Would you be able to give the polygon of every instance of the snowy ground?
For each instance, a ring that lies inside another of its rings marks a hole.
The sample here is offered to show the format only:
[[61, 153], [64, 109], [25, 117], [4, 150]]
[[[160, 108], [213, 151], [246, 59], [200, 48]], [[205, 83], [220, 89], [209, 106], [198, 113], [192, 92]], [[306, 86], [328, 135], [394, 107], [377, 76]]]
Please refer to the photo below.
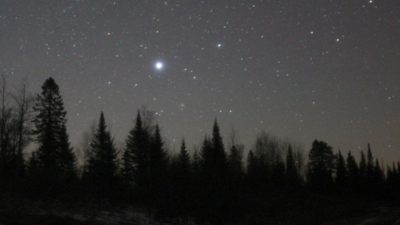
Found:
[[156, 221], [152, 218], [150, 218], [149, 214], [141, 212], [137, 212], [125, 210], [126, 211], [114, 212], [102, 211], [94, 215], [86, 215], [81, 213], [77, 213], [65, 212], [61, 213], [48, 211], [44, 211], [39, 214], [42, 215], [51, 215], [56, 216], [62, 218], [71, 218], [78, 221], [83, 222], [91, 221], [106, 225], [121, 225], [125, 224], [144, 225], [166, 225], [171, 224], [192, 225], [196, 224], [192, 222], [175, 221], [163, 222]]

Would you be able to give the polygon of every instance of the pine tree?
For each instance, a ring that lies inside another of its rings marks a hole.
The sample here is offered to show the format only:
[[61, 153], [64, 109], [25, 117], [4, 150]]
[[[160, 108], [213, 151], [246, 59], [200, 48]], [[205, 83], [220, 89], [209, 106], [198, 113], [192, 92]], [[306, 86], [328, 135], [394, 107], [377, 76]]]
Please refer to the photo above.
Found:
[[184, 139], [183, 139], [181, 144], [180, 151], [178, 156], [178, 160], [177, 162], [179, 171], [183, 174], [183, 178], [184, 177], [190, 176], [191, 166], [190, 161], [190, 157], [188, 152], [186, 146]]
[[366, 175], [366, 179], [368, 183], [368, 185], [371, 185], [373, 183], [374, 167], [374, 162], [371, 149], [370, 146], [369, 142], [368, 145], [367, 158]]
[[150, 140], [150, 136], [148, 132], [144, 129], [140, 113], [138, 111], [137, 115], [134, 128], [130, 130], [126, 143], [125, 151], [123, 157], [124, 168], [123, 169], [124, 176], [127, 181], [134, 184], [140, 188], [143, 188], [149, 185], [150, 167], [149, 161], [150, 157], [150, 148], [149, 144]]
[[381, 186], [384, 180], [384, 174], [383, 170], [382, 170], [380, 165], [378, 159], [376, 159], [374, 168], [373, 173], [373, 180], [374, 184], [377, 184], [375, 185]]
[[325, 190], [330, 188], [332, 183], [332, 174], [334, 167], [334, 156], [332, 151], [332, 147], [331, 147], [325, 142], [315, 140], [310, 151], [309, 155], [309, 159], [307, 175], [308, 180], [311, 185], [315, 188], [321, 190]]
[[220, 134], [219, 126], [218, 125], [217, 120], [215, 120], [213, 128], [213, 132], [211, 142], [211, 146], [212, 146], [214, 162], [213, 169], [220, 170], [218, 171], [222, 174], [221, 175], [227, 172], [227, 158], [222, 138]]
[[190, 157], [188, 152], [186, 146], [184, 139], [183, 139], [181, 144], [180, 151], [177, 158], [176, 163], [176, 169], [175, 184], [174, 189], [177, 189], [177, 193], [176, 196], [178, 200], [177, 205], [181, 207], [180, 210], [182, 214], [186, 214], [190, 205], [190, 193], [192, 185], [191, 182], [191, 174], [192, 176], [191, 170]]
[[364, 153], [365, 152], [361, 151], [361, 157], [359, 167], [359, 175], [360, 181], [361, 183], [365, 183], [366, 177], [367, 165]]
[[194, 179], [198, 179], [198, 176], [200, 175], [202, 168], [202, 164], [201, 166], [202, 161], [200, 156], [198, 152], [198, 150], [195, 150], [193, 154], [193, 158], [191, 168], [193, 173]]
[[74, 179], [77, 177], [76, 164], [76, 157], [73, 151], [73, 147], [70, 147], [69, 137], [67, 133], [66, 126], [64, 125], [63, 124], [59, 134], [60, 140], [60, 165], [62, 173], [63, 173], [62, 176], [67, 179]]
[[36, 97], [35, 105], [33, 108], [37, 113], [34, 123], [36, 128], [33, 132], [36, 136], [36, 139], [39, 145], [39, 149], [37, 151], [37, 159], [43, 173], [42, 175], [47, 177], [48, 180], [55, 180], [62, 179], [65, 174], [73, 171], [66, 171], [72, 169], [72, 165], [75, 157], [73, 152], [69, 149], [68, 136], [65, 129], [66, 119], [66, 110], [65, 112], [63, 101], [59, 91], [59, 87], [51, 77], [44, 82], [42, 89], [42, 93]]
[[201, 154], [202, 158], [202, 176], [201, 185], [204, 187], [202, 201], [204, 217], [210, 217], [217, 216], [211, 219], [216, 223], [220, 224], [222, 213], [219, 211], [226, 206], [228, 200], [227, 198], [228, 194], [227, 191], [229, 180], [227, 174], [228, 170], [227, 159], [222, 138], [219, 129], [216, 119], [213, 128], [213, 132], [211, 140], [206, 137], [203, 143]]
[[201, 171], [203, 174], [207, 174], [212, 173], [213, 169], [214, 161], [213, 150], [212, 145], [210, 140], [206, 135], [205, 137], [202, 145], [200, 155], [201, 153], [200, 159], [201, 157]]
[[150, 161], [149, 159], [150, 165], [150, 175], [151, 183], [156, 186], [158, 187], [163, 184], [164, 181], [165, 183], [166, 174], [168, 167], [168, 157], [167, 152], [164, 147], [164, 144], [161, 137], [159, 125], [156, 125], [153, 138], [152, 139], [150, 147]]
[[356, 161], [354, 157], [351, 153], [351, 151], [349, 151], [348, 156], [346, 160], [346, 167], [347, 173], [346, 175], [347, 179], [347, 183], [349, 187], [352, 191], [355, 191], [358, 185], [359, 179], [359, 169]]
[[91, 161], [92, 165], [88, 166], [94, 171], [89, 171], [89, 174], [93, 176], [91, 179], [97, 184], [108, 185], [112, 185], [116, 181], [118, 168], [117, 161], [117, 151], [115, 147], [114, 140], [111, 136], [110, 132], [108, 131], [103, 112], [101, 112], [99, 123], [98, 127], [91, 143], [92, 153], [92, 157]]
[[346, 168], [345, 161], [339, 149], [336, 165], [336, 173], [335, 182], [337, 186], [339, 189], [343, 189], [345, 187], [346, 179]]
[[227, 160], [229, 169], [232, 174], [232, 175], [241, 177], [240, 176], [243, 174], [243, 168], [242, 153], [242, 149], [244, 149], [240, 146], [235, 144], [233, 144], [230, 149], [230, 153]]

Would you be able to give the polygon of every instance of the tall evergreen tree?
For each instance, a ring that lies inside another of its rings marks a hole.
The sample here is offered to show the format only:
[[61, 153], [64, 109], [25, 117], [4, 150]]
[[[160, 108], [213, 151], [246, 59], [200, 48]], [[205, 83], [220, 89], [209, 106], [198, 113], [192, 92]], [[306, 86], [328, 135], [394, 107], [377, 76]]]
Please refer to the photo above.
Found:
[[[213, 132], [211, 142], [213, 150], [214, 160], [215, 158], [215, 166], [219, 167], [222, 170], [226, 170], [227, 168], [227, 158], [223, 142], [223, 140], [220, 134], [220, 130], [218, 125], [217, 120], [215, 120], [213, 128]], [[225, 172], [227, 171], [222, 171]]]
[[378, 159], [376, 159], [375, 163], [374, 172], [374, 176], [373, 174], [374, 179], [374, 183], [375, 183], [379, 184], [383, 182], [385, 175], [384, 177], [384, 173], [383, 170], [382, 170], [380, 165]]
[[51, 77], [44, 82], [42, 89], [42, 93], [36, 97], [36, 101], [33, 108], [37, 113], [36, 117], [34, 121], [36, 127], [33, 133], [36, 134], [36, 139], [39, 145], [39, 148], [37, 154], [38, 165], [40, 165], [42, 173], [50, 180], [56, 180], [61, 178], [66, 174], [72, 171], [75, 155], [69, 147], [68, 138], [65, 127], [66, 121], [66, 110], [65, 112], [63, 101], [59, 91], [59, 87]]
[[108, 131], [103, 112], [101, 112], [100, 118], [99, 122], [98, 127], [91, 143], [92, 153], [90, 163], [93, 163], [89, 167], [92, 171], [88, 171], [90, 176], [92, 176], [90, 179], [94, 181], [97, 184], [108, 185], [112, 185], [116, 181], [118, 169], [117, 158], [117, 151], [115, 147], [114, 140], [111, 136], [110, 131]]
[[59, 158], [62, 174], [63, 172], [62, 176], [67, 179], [74, 179], [77, 177], [76, 162], [76, 157], [73, 151], [73, 147], [70, 147], [69, 136], [67, 133], [66, 126], [62, 125], [59, 136], [60, 140], [60, 160]]
[[366, 179], [368, 183], [368, 185], [371, 185], [373, 181], [374, 169], [374, 160], [372, 154], [371, 148], [369, 142], [368, 144], [367, 157], [366, 174]]
[[367, 164], [364, 153], [365, 152], [361, 151], [361, 157], [359, 165], [359, 178], [361, 183], [365, 183], [366, 179]]
[[149, 161], [150, 157], [150, 134], [144, 129], [140, 113], [138, 111], [137, 115], [134, 128], [130, 130], [126, 143], [125, 151], [123, 157], [123, 163], [124, 167], [123, 169], [125, 178], [130, 182], [132, 182], [141, 189], [149, 185], [150, 167]]
[[176, 163], [176, 174], [174, 178], [175, 184], [174, 188], [178, 192], [175, 194], [177, 199], [177, 204], [180, 209], [181, 214], [186, 214], [190, 205], [190, 192], [192, 188], [191, 175], [192, 177], [191, 168], [190, 157], [188, 152], [186, 146], [184, 139], [183, 139], [181, 144], [180, 151], [177, 158]]
[[346, 160], [346, 169], [347, 175], [346, 173], [348, 187], [352, 190], [355, 191], [355, 190], [358, 185], [359, 173], [359, 169], [356, 161], [354, 157], [351, 153], [351, 151], [349, 151], [348, 156]]
[[161, 137], [159, 125], [156, 125], [154, 133], [154, 135], [152, 138], [150, 148], [150, 160], [149, 158], [150, 166], [150, 175], [151, 183], [153, 183], [157, 188], [165, 182], [166, 174], [168, 167], [168, 157], [167, 152], [164, 147], [164, 143]]
[[239, 145], [233, 144], [230, 149], [230, 152], [227, 160], [229, 169], [231, 173], [235, 176], [240, 176], [243, 174], [243, 170], [242, 151], [243, 148]]
[[330, 189], [332, 182], [332, 174], [334, 167], [334, 156], [332, 151], [332, 147], [331, 147], [325, 142], [315, 140], [310, 151], [309, 155], [309, 159], [307, 175], [308, 180], [311, 185], [316, 189], [323, 190]]
[[336, 163], [336, 173], [335, 182], [336, 184], [339, 189], [343, 189], [345, 187], [346, 179], [346, 166], [344, 158], [339, 150]]
[[183, 176], [184, 177], [186, 177], [190, 175], [191, 167], [190, 161], [190, 157], [186, 147], [185, 140], [183, 139], [181, 144], [180, 151], [178, 157], [178, 168]]

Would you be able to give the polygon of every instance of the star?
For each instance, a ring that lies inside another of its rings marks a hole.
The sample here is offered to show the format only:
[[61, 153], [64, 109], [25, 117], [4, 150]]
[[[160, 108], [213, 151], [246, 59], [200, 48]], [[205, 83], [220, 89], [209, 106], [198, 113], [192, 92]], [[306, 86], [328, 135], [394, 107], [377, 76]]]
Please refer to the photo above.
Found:
[[157, 70], [161, 71], [162, 70], [164, 66], [162, 62], [156, 62], [155, 67]]

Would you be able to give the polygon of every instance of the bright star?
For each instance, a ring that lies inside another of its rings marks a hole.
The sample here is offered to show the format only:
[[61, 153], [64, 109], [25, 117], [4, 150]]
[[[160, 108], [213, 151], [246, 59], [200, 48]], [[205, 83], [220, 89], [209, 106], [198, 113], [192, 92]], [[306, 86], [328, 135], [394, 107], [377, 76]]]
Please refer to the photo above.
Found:
[[155, 64], [155, 68], [158, 70], [162, 70], [163, 68], [163, 63], [162, 62], [158, 62]]

